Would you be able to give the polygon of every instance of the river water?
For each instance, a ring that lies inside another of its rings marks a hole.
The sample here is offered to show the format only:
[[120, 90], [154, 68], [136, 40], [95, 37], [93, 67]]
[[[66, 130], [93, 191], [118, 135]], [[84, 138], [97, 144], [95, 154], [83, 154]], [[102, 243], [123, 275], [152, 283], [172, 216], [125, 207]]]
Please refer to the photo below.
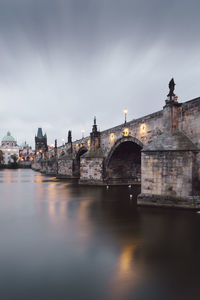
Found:
[[119, 187], [110, 187], [107, 191], [106, 187], [87, 187], [45, 176], [31, 170], [2, 170], [0, 174], [0, 299], [5, 300], [41, 300], [64, 300], [133, 299], [137, 300], [156, 299], [200, 299], [200, 214], [191, 211], [148, 208], [140, 208], [136, 206], [137, 188]]

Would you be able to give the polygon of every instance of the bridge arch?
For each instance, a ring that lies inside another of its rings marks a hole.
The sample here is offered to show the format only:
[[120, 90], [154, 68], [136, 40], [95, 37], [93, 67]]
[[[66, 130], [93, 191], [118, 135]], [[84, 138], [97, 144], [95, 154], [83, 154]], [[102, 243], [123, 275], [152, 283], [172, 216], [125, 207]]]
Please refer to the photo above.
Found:
[[80, 147], [80, 148], [76, 154], [75, 158], [73, 162], [73, 176], [80, 178], [80, 157], [88, 151], [88, 149], [87, 148], [83, 146], [84, 147]]
[[127, 137], [123, 137], [116, 141], [109, 153], [104, 162], [104, 179], [107, 183], [114, 184], [137, 184], [141, 182], [141, 151], [144, 145], [136, 138], [129, 136]]

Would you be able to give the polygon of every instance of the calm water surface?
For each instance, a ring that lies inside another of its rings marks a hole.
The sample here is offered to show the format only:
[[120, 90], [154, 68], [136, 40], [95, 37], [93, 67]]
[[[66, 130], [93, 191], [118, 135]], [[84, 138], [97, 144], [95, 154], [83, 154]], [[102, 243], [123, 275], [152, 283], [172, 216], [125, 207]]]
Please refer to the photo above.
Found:
[[[5, 170], [0, 172], [0, 299], [60, 300], [84, 299], [88, 300], [109, 299], [171, 299], [200, 299], [200, 214], [182, 210], [176, 210], [141, 208], [136, 207], [136, 188], [130, 189], [126, 187], [113, 187], [108, 190], [104, 187], [84, 187], [64, 181], [59, 181], [54, 178], [46, 177], [31, 170]], [[133, 201], [128, 197], [133, 193]]]

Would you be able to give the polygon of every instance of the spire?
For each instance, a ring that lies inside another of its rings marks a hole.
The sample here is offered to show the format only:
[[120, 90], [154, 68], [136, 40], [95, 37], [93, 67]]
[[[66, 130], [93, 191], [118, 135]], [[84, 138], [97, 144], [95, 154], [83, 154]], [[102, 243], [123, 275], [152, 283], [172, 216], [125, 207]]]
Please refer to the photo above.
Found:
[[43, 138], [42, 128], [38, 128], [37, 137], [39, 138]]
[[96, 117], [94, 117], [94, 123], [92, 128], [92, 132], [90, 134], [91, 148], [94, 152], [95, 151], [100, 147], [100, 133], [97, 128], [96, 119]]
[[92, 132], [97, 132], [96, 118], [96, 115], [94, 118], [94, 122], [92, 130]]
[[57, 139], [55, 139], [55, 143], [54, 152], [55, 157], [57, 157]]
[[72, 143], [72, 131], [70, 129], [68, 132], [68, 143]]

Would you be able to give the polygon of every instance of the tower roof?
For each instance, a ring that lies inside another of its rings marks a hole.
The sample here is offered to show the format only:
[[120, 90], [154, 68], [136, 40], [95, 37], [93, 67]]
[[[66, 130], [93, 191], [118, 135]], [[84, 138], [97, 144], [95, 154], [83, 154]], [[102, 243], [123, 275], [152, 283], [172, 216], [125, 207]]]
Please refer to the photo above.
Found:
[[27, 141], [23, 142], [20, 146], [21, 147], [25, 148], [23, 147], [28, 147], [29, 145], [25, 142]]
[[43, 138], [42, 128], [38, 128], [37, 137], [39, 138]]
[[6, 136], [3, 137], [2, 142], [16, 142], [15, 138], [12, 136], [11, 137], [11, 133], [8, 131]]

